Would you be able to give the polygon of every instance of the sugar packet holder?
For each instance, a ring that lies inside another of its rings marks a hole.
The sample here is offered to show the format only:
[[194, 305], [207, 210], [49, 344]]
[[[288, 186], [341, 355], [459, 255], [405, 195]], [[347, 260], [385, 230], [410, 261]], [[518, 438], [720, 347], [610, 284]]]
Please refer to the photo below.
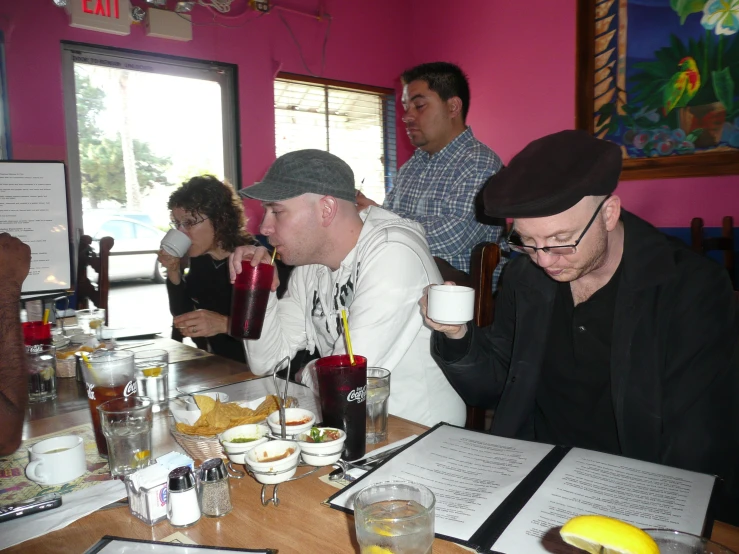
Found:
[[124, 480], [129, 498], [129, 509], [133, 515], [149, 525], [154, 525], [159, 522], [167, 519], [167, 480], [170, 471], [176, 467], [187, 466], [194, 470], [194, 460], [178, 452], [171, 452], [158, 458], [156, 463], [127, 476]]

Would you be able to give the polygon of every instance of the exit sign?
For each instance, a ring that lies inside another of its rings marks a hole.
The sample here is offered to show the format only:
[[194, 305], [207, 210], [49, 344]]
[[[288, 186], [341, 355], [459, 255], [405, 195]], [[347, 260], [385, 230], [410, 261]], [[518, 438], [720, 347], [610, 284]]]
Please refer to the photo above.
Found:
[[130, 35], [130, 0], [68, 0], [65, 10], [70, 14], [70, 26], [120, 35]]

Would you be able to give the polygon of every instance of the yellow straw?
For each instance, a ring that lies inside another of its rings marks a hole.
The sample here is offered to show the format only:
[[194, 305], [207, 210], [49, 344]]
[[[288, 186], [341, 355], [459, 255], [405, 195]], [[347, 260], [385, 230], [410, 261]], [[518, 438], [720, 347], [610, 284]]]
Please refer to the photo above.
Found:
[[273, 252], [271, 260], [270, 265], [274, 265], [275, 258], [276, 256], [276, 247], [273, 251]]
[[345, 335], [347, 350], [350, 359], [350, 363], [353, 367], [356, 363], [353, 354], [348, 324], [345, 308], [341, 311]]
[[50, 312], [49, 308], [47, 308], [44, 310], [42, 323], [45, 325], [48, 323], [49, 316]]

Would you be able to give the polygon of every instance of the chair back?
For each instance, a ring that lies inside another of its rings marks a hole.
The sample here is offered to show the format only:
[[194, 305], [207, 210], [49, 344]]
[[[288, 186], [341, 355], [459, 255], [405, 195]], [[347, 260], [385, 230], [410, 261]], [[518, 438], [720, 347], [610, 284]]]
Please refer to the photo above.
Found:
[[722, 236], [718, 237], [705, 237], [703, 228], [704, 224], [702, 218], [693, 218], [691, 222], [691, 245], [693, 250], [698, 253], [704, 255], [711, 251], [719, 251], [723, 252], [724, 265], [729, 273], [732, 283], [736, 290], [737, 284], [734, 257], [733, 218], [730, 216], [725, 216], [722, 221]]
[[[501, 253], [499, 246], [494, 242], [479, 243], [473, 250], [471, 256], [471, 285], [475, 290], [474, 322], [479, 327], [485, 327], [492, 324], [494, 316], [494, 302], [492, 286], [494, 272], [500, 261]], [[485, 430], [486, 424], [486, 409], [479, 407], [467, 406], [467, 419], [465, 425], [467, 429]]]
[[492, 286], [494, 272], [501, 259], [500, 247], [495, 243], [487, 242], [479, 244], [473, 249], [471, 259], [471, 269], [472, 285], [475, 290], [475, 322], [478, 327], [485, 327], [493, 323], [494, 315], [494, 302]]
[[[90, 300], [99, 308], [105, 309], [105, 324], [108, 325], [109, 316], [108, 301], [110, 283], [109, 278], [109, 264], [110, 252], [114, 244], [114, 238], [107, 236], [100, 239], [100, 251], [98, 255], [92, 248], [92, 238], [86, 234], [80, 238], [77, 274], [76, 296], [78, 309], [88, 308]], [[93, 285], [87, 276], [87, 266], [93, 268], [98, 274], [97, 285]]]

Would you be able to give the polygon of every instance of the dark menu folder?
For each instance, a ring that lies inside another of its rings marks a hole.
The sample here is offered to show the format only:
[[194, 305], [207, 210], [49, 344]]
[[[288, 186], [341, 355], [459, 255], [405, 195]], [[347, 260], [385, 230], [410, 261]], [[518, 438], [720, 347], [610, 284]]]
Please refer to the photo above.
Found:
[[500, 437], [441, 423], [420, 436], [382, 464], [330, 498], [328, 502], [334, 509], [353, 512], [353, 496], [364, 487], [383, 481], [407, 481], [425, 485], [436, 494], [436, 537], [466, 545], [481, 552], [542, 554], [579, 552], [561, 541], [558, 530], [563, 523], [576, 515], [599, 514], [621, 519], [642, 528], [669, 528], [695, 534], [710, 534], [712, 523], [709, 508], [717, 481], [714, 476], [578, 448], [569, 448]]

